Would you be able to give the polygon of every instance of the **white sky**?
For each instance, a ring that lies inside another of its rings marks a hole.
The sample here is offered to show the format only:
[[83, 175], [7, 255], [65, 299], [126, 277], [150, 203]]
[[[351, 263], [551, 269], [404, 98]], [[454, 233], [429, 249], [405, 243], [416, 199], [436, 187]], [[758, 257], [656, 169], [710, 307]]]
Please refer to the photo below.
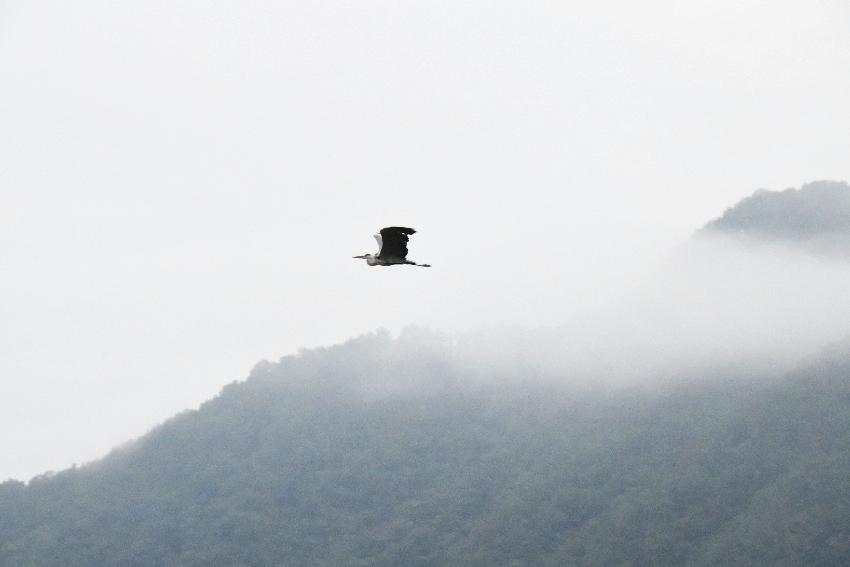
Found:
[[[782, 189], [816, 179], [850, 179], [850, 6], [844, 1], [440, 2], [0, 1], [0, 478], [23, 477], [89, 460], [246, 375], [255, 362], [375, 329], [419, 323], [450, 331], [499, 323], [556, 324], [638, 281], [692, 231], [756, 188]], [[431, 270], [368, 268], [350, 256], [374, 251], [373, 231], [392, 223], [417, 227], [410, 257], [435, 265]]]

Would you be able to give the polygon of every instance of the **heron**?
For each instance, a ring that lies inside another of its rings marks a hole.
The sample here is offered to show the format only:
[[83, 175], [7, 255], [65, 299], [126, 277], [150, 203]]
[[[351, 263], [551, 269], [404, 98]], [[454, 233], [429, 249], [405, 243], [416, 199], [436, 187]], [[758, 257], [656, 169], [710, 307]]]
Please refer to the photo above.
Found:
[[352, 257], [359, 259], [365, 259], [369, 266], [412, 265], [422, 267], [432, 267], [428, 264], [419, 264], [413, 261], [407, 260], [409, 236], [416, 233], [416, 229], [405, 227], [385, 227], [376, 234], [374, 236], [378, 243], [379, 249], [378, 254], [366, 254]]

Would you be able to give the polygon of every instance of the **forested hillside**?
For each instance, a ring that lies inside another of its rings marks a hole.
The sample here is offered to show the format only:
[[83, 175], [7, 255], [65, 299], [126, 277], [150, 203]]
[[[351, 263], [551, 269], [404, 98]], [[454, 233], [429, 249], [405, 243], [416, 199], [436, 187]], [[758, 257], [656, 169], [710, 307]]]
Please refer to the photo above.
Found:
[[726, 233], [764, 241], [771, 241], [794, 245], [823, 255], [850, 258], [850, 184], [838, 181], [818, 181], [804, 185], [798, 189], [791, 188], [780, 192], [760, 190], [727, 210], [721, 217], [710, 223], [704, 228], [703, 233]]
[[418, 356], [383, 333], [256, 367], [248, 381], [231, 385], [197, 411], [186, 412], [93, 465], [0, 486], [0, 564], [5, 566], [210, 565], [836, 565], [850, 562], [850, 348], [837, 347], [788, 377], [739, 382], [734, 375], [705, 377], [660, 388], [641, 387], [593, 393], [557, 384], [504, 379], [498, 382], [467, 381], [463, 371], [435, 352]]
[[[554, 329], [445, 335], [411, 327], [395, 338], [385, 331], [257, 365], [246, 380], [231, 384], [198, 409], [182, 413], [97, 462], [21, 482], [0, 483], [0, 567], [403, 566], [800, 566], [850, 565], [850, 314], [846, 291], [850, 278], [843, 252], [849, 236], [850, 187], [841, 183], [819, 183], [780, 193], [756, 192], [707, 226], [656, 279], [655, 288], [597, 318]], [[703, 235], [722, 234], [720, 247], [697, 243]]]

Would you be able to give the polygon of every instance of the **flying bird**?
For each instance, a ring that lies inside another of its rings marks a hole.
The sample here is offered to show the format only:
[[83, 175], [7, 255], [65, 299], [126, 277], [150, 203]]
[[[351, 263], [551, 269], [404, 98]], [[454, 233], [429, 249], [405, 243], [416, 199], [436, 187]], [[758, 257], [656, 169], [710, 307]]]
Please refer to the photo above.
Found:
[[415, 262], [407, 260], [409, 236], [416, 233], [415, 229], [404, 227], [387, 227], [380, 230], [380, 233], [373, 235], [379, 244], [379, 250], [377, 254], [366, 254], [352, 257], [359, 259], [365, 259], [370, 266], [413, 265], [423, 267], [432, 267], [428, 264], [418, 264]]

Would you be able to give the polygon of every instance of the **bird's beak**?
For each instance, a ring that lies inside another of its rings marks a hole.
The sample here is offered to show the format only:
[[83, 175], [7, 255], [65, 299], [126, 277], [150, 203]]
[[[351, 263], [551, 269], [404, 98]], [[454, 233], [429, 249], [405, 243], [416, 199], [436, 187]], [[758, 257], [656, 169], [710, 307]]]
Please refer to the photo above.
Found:
[[351, 258], [358, 259], [363, 259], [367, 256], [363, 255], [358, 255], [360, 256], [354, 256]]

